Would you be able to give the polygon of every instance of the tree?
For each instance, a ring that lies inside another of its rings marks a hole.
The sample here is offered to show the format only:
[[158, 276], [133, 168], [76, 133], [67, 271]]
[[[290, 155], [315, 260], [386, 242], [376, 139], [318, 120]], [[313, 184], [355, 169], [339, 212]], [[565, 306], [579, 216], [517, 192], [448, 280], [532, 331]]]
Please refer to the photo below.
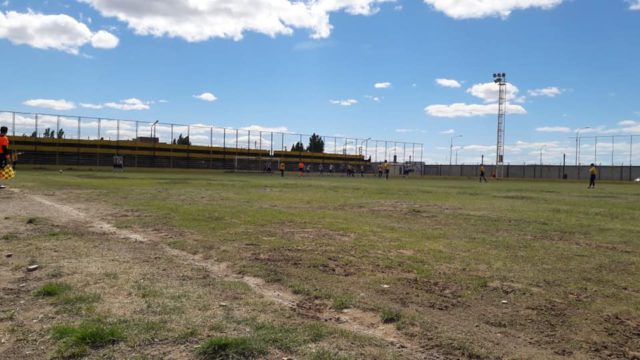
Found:
[[182, 133], [181, 135], [180, 133], [179, 136], [176, 140], [175, 138], [172, 143], [175, 145], [175, 144], [180, 145], [191, 145], [189, 138], [189, 136], [183, 137]]
[[53, 135], [51, 130], [50, 128], [46, 128], [44, 131], [43, 136], [45, 138], [54, 137], [51, 135]]
[[36, 138], [38, 134], [37, 135], [37, 131], [35, 131], [31, 134], [31, 138], [32, 137]]
[[301, 142], [298, 142], [292, 146], [291, 151], [294, 152], [301, 152], [305, 151], [304, 146], [305, 145]]
[[[58, 131], [57, 136], [58, 139], [60, 139], [64, 138], [64, 131], [61, 127]], [[53, 133], [52, 136], [53, 138]]]
[[324, 151], [324, 141], [321, 136], [317, 135], [318, 134], [313, 133], [311, 137], [309, 139], [309, 144], [306, 151], [316, 153], [323, 153]]

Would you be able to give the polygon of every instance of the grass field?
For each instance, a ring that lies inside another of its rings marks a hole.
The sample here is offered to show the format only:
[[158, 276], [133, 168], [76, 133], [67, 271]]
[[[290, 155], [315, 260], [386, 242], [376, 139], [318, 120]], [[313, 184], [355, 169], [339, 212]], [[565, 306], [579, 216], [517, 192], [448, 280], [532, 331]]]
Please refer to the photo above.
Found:
[[[274, 176], [188, 171], [55, 171], [23, 170], [11, 185], [21, 191], [0, 193], [19, 212], [5, 214], [0, 250], [17, 254], [10, 259], [2, 258], [3, 288], [12, 289], [28, 281], [29, 292], [17, 291], [1, 305], [0, 337], [12, 338], [0, 345], [6, 356], [20, 358], [17, 346], [30, 347], [29, 332], [48, 335], [42, 350], [33, 358], [72, 355], [161, 357], [345, 359], [368, 358], [631, 358], [640, 356], [640, 185], [628, 183], [600, 183], [596, 190], [586, 190], [586, 183], [550, 181], [503, 181], [480, 184], [473, 179], [395, 178], [388, 181], [372, 178]], [[213, 264], [221, 264], [239, 279], [247, 275], [295, 295], [297, 312], [256, 294], [243, 281], [205, 276], [202, 268], [189, 267], [165, 251], [119, 239], [111, 240], [71, 221], [63, 222], [20, 199], [30, 193], [76, 208], [129, 231], [144, 234], [155, 242]], [[396, 331], [407, 343], [401, 346], [356, 329], [351, 331], [335, 324], [349, 322], [350, 311], [361, 311]], [[35, 329], [27, 316], [16, 313], [14, 304], [25, 300], [48, 319], [45, 326]], [[22, 266], [37, 261], [42, 267], [37, 276], [25, 280]], [[328, 321], [320, 315], [331, 311], [347, 318]]]

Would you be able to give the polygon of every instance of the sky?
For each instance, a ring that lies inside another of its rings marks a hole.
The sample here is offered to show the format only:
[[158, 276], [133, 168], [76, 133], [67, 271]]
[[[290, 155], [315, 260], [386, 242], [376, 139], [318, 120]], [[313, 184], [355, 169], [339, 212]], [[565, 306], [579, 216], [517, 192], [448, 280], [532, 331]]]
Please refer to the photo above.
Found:
[[[618, 164], [640, 163], [640, 136], [629, 138], [640, 133], [640, 0], [243, 0], [50, 0], [46, 1], [0, 0], [0, 77], [2, 81], [1, 110], [228, 127], [245, 129], [326, 135], [364, 139], [368, 138], [424, 144], [422, 159], [430, 164], [454, 162], [471, 164], [495, 161], [497, 90], [491, 75], [499, 71], [507, 74], [509, 106], [506, 119], [506, 163], [560, 163], [565, 153], [568, 165], [575, 163], [577, 133], [580, 137], [580, 163]], [[9, 116], [0, 113], [0, 122], [7, 123]], [[367, 142], [369, 154], [374, 144]]]

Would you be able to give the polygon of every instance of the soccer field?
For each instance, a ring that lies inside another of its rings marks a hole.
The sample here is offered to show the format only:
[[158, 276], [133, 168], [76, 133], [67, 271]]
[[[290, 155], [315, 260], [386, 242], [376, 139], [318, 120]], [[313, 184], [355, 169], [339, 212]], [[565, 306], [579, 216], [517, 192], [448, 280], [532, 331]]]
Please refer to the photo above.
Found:
[[[392, 178], [303, 177], [197, 171], [81, 171], [21, 170], [11, 187], [0, 194], [8, 208], [2, 221], [1, 251], [15, 254], [0, 263], [4, 293], [0, 321], [0, 334], [8, 339], [0, 347], [9, 358], [21, 358], [22, 349], [37, 349], [28, 358], [74, 354], [184, 358], [306, 358], [310, 359], [473, 358], [630, 358], [640, 355], [640, 185], [632, 183], [600, 183], [591, 191], [584, 182], [538, 181], [494, 181], [481, 185], [476, 179]], [[91, 327], [116, 334], [99, 344], [83, 343], [80, 334]], [[50, 296], [40, 293], [47, 285], [64, 288]], [[42, 268], [25, 276], [24, 268], [34, 262]], [[30, 337], [33, 333], [44, 336], [44, 346]]]

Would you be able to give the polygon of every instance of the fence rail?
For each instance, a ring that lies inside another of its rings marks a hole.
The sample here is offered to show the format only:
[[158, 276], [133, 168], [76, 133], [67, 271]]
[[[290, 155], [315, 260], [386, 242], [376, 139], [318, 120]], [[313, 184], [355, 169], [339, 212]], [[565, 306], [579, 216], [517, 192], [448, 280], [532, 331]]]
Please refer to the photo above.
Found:
[[[220, 127], [203, 124], [181, 124], [118, 119], [41, 113], [31, 113], [0, 110], [0, 124], [10, 127], [10, 134], [14, 136], [50, 137], [52, 138], [123, 141], [128, 140], [142, 140], [170, 144], [175, 142], [181, 137], [188, 137], [189, 144], [212, 147], [223, 147], [243, 149], [266, 150], [272, 155], [275, 151], [289, 150], [300, 141], [306, 148], [310, 134], [292, 133], [260, 128], [232, 128]], [[408, 142], [320, 135], [324, 142], [324, 152], [329, 154], [360, 155], [372, 161], [423, 162], [424, 144]]]

